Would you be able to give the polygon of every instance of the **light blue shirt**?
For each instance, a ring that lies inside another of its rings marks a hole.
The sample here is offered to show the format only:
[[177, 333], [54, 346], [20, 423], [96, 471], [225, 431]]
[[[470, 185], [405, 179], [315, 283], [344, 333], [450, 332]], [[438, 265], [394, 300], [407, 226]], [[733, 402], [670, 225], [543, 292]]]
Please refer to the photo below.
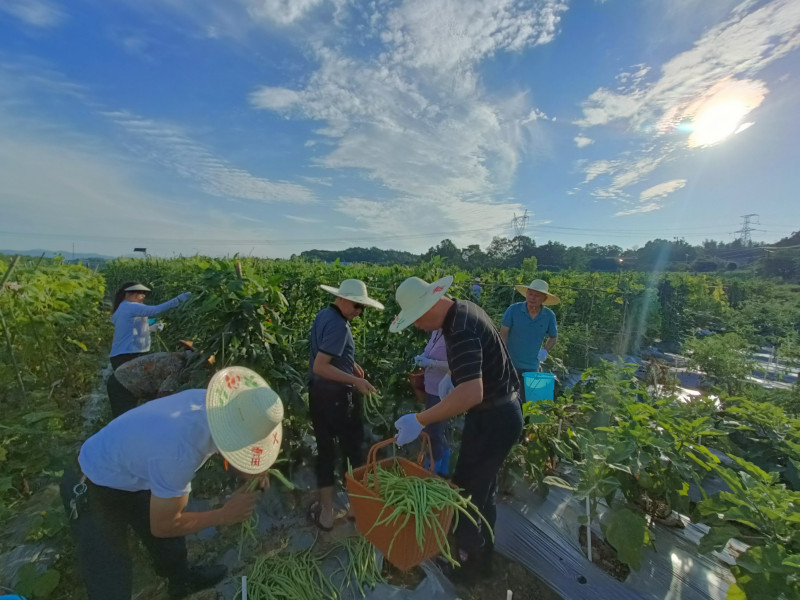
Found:
[[164, 498], [182, 497], [190, 492], [192, 479], [196, 472], [217, 449], [210, 432], [206, 416], [205, 389], [193, 389], [150, 401], [120, 415], [84, 443], [79, 454], [79, 462], [83, 473], [95, 484], [123, 491], [150, 490], [153, 496]]
[[114, 323], [115, 329], [110, 356], [116, 356], [122, 354], [148, 352], [150, 348], [150, 327], [148, 321], [148, 317], [157, 315], [177, 306], [180, 302], [177, 297], [156, 306], [133, 302], [123, 301], [112, 315], [110, 320]]
[[557, 337], [557, 324], [554, 312], [543, 305], [536, 317], [532, 318], [527, 309], [526, 302], [511, 304], [502, 317], [501, 325], [509, 328], [507, 347], [514, 367], [519, 371], [538, 370], [539, 366], [537, 355], [542, 346], [545, 336], [552, 337]]

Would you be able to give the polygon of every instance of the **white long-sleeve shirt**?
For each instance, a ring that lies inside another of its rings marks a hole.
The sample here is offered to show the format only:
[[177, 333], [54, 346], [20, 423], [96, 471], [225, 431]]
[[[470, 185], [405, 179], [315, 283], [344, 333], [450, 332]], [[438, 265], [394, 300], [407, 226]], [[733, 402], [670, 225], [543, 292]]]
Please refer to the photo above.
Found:
[[157, 315], [179, 305], [180, 301], [177, 297], [158, 305], [147, 305], [135, 302], [123, 301], [112, 315], [111, 320], [115, 326], [115, 330], [110, 357], [122, 354], [148, 352], [150, 348], [150, 328], [148, 322], [148, 317]]

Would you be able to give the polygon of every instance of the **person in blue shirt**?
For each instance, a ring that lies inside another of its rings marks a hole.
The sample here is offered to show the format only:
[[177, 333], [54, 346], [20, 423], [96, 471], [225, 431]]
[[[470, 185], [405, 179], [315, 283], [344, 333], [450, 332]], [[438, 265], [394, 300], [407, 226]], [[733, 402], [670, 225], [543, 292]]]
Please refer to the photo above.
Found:
[[111, 319], [115, 327], [110, 358], [114, 370], [129, 360], [136, 358], [150, 350], [150, 332], [161, 328], [150, 326], [149, 317], [155, 316], [179, 305], [191, 296], [191, 292], [185, 292], [170, 300], [161, 304], [153, 306], [144, 304], [144, 299], [151, 290], [145, 286], [135, 281], [124, 283], [115, 295]]
[[[506, 344], [513, 364], [519, 375], [520, 381], [524, 381], [523, 373], [539, 370], [540, 363], [544, 361], [557, 342], [557, 324], [554, 312], [546, 307], [558, 304], [561, 300], [549, 291], [549, 283], [537, 278], [529, 286], [517, 285], [515, 289], [525, 296], [525, 302], [513, 303], [505, 312], [501, 321], [500, 336]], [[522, 395], [524, 400], [524, 383]]]
[[480, 278], [476, 277], [470, 289], [475, 303], [480, 303], [482, 293], [481, 280]]

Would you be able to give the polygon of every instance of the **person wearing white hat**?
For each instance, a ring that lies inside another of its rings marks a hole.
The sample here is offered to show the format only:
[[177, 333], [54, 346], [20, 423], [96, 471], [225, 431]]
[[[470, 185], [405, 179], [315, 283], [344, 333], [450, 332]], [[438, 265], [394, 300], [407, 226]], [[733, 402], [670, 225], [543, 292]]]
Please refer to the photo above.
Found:
[[153, 317], [177, 306], [191, 297], [191, 292], [185, 292], [166, 302], [155, 306], [143, 304], [146, 295], [152, 291], [141, 283], [134, 281], [123, 283], [116, 293], [113, 304], [111, 320], [115, 327], [110, 356], [111, 365], [115, 370], [122, 364], [149, 351], [151, 342], [150, 335], [151, 330], [160, 330], [164, 324], [149, 325], [149, 318]]
[[[496, 513], [494, 497], [498, 472], [522, 430], [522, 415], [517, 396], [519, 381], [505, 347], [490, 317], [472, 301], [448, 299], [445, 294], [454, 279], [451, 275], [429, 284], [416, 276], [407, 279], [396, 289], [396, 298], [401, 310], [390, 326], [390, 331], [398, 332], [412, 324], [419, 329], [429, 332], [441, 329], [444, 336], [453, 389], [443, 397], [439, 403], [419, 413], [408, 413], [396, 420], [398, 446], [415, 440], [426, 426], [466, 412], [459, 456], [452, 479], [472, 500], [490, 525], [494, 525]], [[445, 568], [451, 578], [469, 583], [471, 579], [490, 570], [494, 545], [486, 531], [469, 519], [460, 519], [456, 531], [457, 558], [462, 567], [455, 569]]]
[[365, 377], [364, 369], [355, 362], [355, 346], [349, 323], [369, 306], [382, 311], [384, 305], [368, 296], [366, 285], [361, 280], [349, 279], [343, 281], [338, 288], [326, 285], [319, 286], [335, 296], [335, 301], [317, 314], [310, 332], [309, 379], [309, 410], [317, 446], [316, 474], [319, 499], [308, 507], [308, 519], [323, 531], [331, 531], [334, 521], [333, 505], [335, 474], [335, 443], [337, 439], [345, 459], [355, 468], [363, 463], [363, 428], [361, 395], [377, 392], [375, 388]]
[[516, 285], [515, 289], [525, 297], [525, 301], [512, 304], [505, 312], [501, 321], [500, 336], [506, 344], [513, 363], [521, 380], [526, 372], [537, 371], [557, 342], [558, 329], [555, 313], [547, 307], [558, 304], [561, 300], [549, 291], [549, 284], [541, 279], [534, 279], [529, 286]]
[[125, 412], [87, 440], [81, 448], [78, 460], [82, 473], [65, 471], [60, 490], [78, 548], [79, 566], [91, 600], [131, 600], [132, 573], [127, 530], [132, 527], [152, 557], [157, 574], [168, 577], [168, 597], [177, 599], [217, 583], [227, 574], [224, 565], [189, 567], [184, 536], [207, 528], [238, 523], [251, 517], [260, 494], [239, 488], [221, 508], [197, 512], [186, 509], [194, 473], [214, 454], [220, 453], [228, 464], [247, 477], [258, 477], [261, 488], [267, 484], [266, 471], [274, 462], [281, 447], [283, 408], [280, 398], [256, 372], [240, 367], [228, 367], [215, 375], [206, 389], [194, 389], [157, 399]]

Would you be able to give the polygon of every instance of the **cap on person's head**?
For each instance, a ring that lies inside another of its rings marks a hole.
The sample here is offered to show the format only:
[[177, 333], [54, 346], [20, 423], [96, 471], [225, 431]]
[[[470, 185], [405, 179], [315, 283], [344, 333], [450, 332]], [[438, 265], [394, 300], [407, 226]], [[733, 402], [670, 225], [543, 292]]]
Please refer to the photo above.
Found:
[[150, 293], [151, 289], [141, 284], [136, 284], [132, 285], [125, 288], [124, 289], [125, 292], [139, 292]]
[[444, 295], [453, 282], [453, 276], [446, 276], [430, 284], [417, 277], [411, 277], [402, 282], [395, 292], [396, 300], [401, 309], [390, 325], [390, 332], [399, 332], [412, 324], [430, 310]]
[[284, 411], [281, 400], [260, 375], [247, 368], [234, 366], [226, 368], [216, 373], [209, 383], [206, 395], [206, 416], [213, 441], [224, 458], [238, 471], [248, 474], [259, 474], [271, 467], [279, 454], [282, 438], [282, 422]]
[[368, 296], [366, 285], [361, 280], [353, 279], [348, 279], [341, 282], [339, 288], [335, 288], [324, 284], [320, 285], [322, 289], [334, 295], [351, 301], [355, 303], [364, 305], [383, 310], [385, 306], [378, 301], [373, 299]]
[[541, 279], [534, 279], [529, 286], [520, 285], [516, 285], [515, 289], [524, 296], [526, 296], [529, 289], [546, 295], [546, 298], [542, 304], [547, 306], [559, 304], [560, 300], [557, 296], [549, 292], [549, 284], [545, 281]]

